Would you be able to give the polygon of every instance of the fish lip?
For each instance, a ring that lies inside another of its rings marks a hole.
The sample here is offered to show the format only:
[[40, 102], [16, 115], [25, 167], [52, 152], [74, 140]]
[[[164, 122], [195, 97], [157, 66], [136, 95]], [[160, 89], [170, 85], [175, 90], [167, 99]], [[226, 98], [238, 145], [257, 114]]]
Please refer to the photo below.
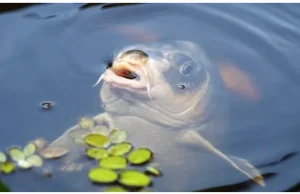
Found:
[[[125, 67], [129, 69], [128, 70], [135, 73], [140, 78], [139, 80], [133, 79], [129, 79], [116, 74], [110, 68], [105, 71], [103, 79], [108, 85], [119, 88], [126, 88], [142, 90], [146, 89], [146, 85], [144, 77], [144, 74], [141, 68], [140, 67], [138, 68], [133, 64], [129, 62], [125, 61], [127, 63], [129, 64], [129, 65]], [[116, 63], [120, 62], [124, 62], [124, 61], [117, 61]]]

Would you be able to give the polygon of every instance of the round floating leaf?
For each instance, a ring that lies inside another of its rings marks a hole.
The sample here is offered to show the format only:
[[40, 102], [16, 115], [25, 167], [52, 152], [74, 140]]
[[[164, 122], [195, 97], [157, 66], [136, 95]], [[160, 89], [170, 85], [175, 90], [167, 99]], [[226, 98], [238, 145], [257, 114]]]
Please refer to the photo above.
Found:
[[110, 183], [115, 182], [118, 178], [118, 174], [114, 171], [109, 169], [99, 168], [94, 168], [89, 171], [88, 176], [91, 181], [98, 183]]
[[88, 157], [95, 159], [100, 159], [107, 158], [109, 156], [109, 152], [107, 150], [100, 148], [88, 148], [87, 150], [86, 148], [86, 153]]
[[145, 148], [140, 148], [138, 149], [137, 149], [132, 152], [128, 155], [128, 161], [132, 164], [137, 164], [135, 165], [142, 164], [143, 164], [149, 161], [152, 157], [152, 153], [149, 149]]
[[59, 158], [67, 154], [68, 152], [69, 151], [65, 148], [59, 147], [49, 147], [45, 148], [40, 151], [40, 155], [44, 158], [50, 159]]
[[24, 156], [27, 157], [31, 156], [32, 155], [36, 152], [37, 148], [37, 147], [34, 143], [30, 143], [24, 147], [23, 152]]
[[107, 148], [110, 144], [110, 140], [105, 136], [100, 134], [96, 134], [92, 133], [94, 134], [90, 134], [85, 137], [84, 140], [88, 145], [95, 147], [102, 148]]
[[10, 148], [8, 152], [9, 152], [9, 154], [12, 159], [12, 160], [17, 161], [15, 162], [21, 161], [25, 159], [25, 157], [22, 151], [17, 147], [12, 147], [14, 148]]
[[120, 184], [132, 187], [143, 187], [148, 186], [151, 182], [151, 181], [150, 177], [136, 170], [124, 170], [124, 171], [120, 173], [120, 178], [119, 180]]
[[160, 170], [151, 166], [148, 166], [146, 170], [146, 173], [156, 176], [161, 176], [161, 174]]
[[13, 163], [9, 162], [5, 162], [1, 164], [0, 165], [0, 171], [4, 172], [5, 174], [9, 174], [13, 171], [14, 171], [15, 168]]
[[107, 136], [108, 135], [108, 131], [107, 127], [100, 125], [97, 126], [92, 130], [93, 132], [101, 134]]
[[32, 167], [32, 165], [26, 160], [19, 160], [17, 163], [20, 168], [24, 169], [28, 169]]
[[43, 161], [42, 158], [37, 155], [33, 155], [29, 157], [28, 156], [27, 160], [31, 165], [36, 167], [40, 167], [43, 165]]
[[91, 118], [84, 117], [80, 119], [79, 124], [82, 129], [90, 129], [94, 128], [94, 124], [95, 124], [94, 120]]
[[109, 153], [113, 156], [122, 156], [126, 154], [131, 151], [131, 150], [133, 146], [129, 143], [120, 143], [122, 144], [117, 144], [109, 148]]
[[119, 186], [114, 186], [116, 187], [112, 187], [104, 189], [102, 192], [129, 192], [127, 190]]
[[121, 143], [126, 140], [127, 136], [127, 132], [124, 130], [117, 129], [113, 129], [109, 134], [110, 141], [115, 144], [120, 143]]
[[100, 166], [104, 168], [111, 169], [115, 170], [122, 169], [126, 168], [127, 164], [127, 162], [125, 158], [117, 156], [112, 156], [114, 157], [110, 157], [102, 159], [99, 163]]
[[2, 152], [0, 152], [0, 163], [2, 163], [6, 162], [7, 158], [5, 154]]

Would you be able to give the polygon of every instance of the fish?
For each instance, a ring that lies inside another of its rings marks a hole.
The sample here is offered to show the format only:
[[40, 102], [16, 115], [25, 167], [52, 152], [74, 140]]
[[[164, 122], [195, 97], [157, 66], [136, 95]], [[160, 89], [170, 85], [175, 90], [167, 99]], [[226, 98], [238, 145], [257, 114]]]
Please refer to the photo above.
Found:
[[[241, 158], [224, 153], [201, 134], [206, 130], [222, 131], [222, 127], [225, 126], [228, 111], [227, 94], [230, 90], [230, 86], [235, 84], [226, 84], [226, 79], [233, 83], [234, 76], [229, 76], [231, 72], [239, 72], [231, 68], [221, 67], [227, 70], [225, 74], [212, 62], [201, 48], [194, 42], [183, 40], [168, 40], [130, 45], [120, 49], [114, 58], [112, 63], [99, 78], [93, 87], [101, 86], [99, 96], [104, 112], [93, 117], [96, 124], [105, 126], [109, 129], [120, 128], [125, 129], [128, 133], [128, 140], [136, 146], [149, 147], [156, 154], [159, 161], [164, 164], [168, 164], [168, 168], [180, 169], [181, 166], [191, 163], [190, 167], [195, 168], [201, 163], [198, 155], [206, 149], [225, 161], [235, 169], [258, 184], [264, 187], [265, 183], [260, 171], [246, 159]], [[75, 140], [87, 134], [78, 124], [67, 130], [49, 145], [50, 148], [64, 147], [70, 151], [64, 159], [64, 164], [71, 164], [79, 157], [78, 144]], [[235, 87], [234, 91], [238, 91], [239, 87]], [[250, 91], [254, 91], [252, 84]], [[241, 79], [241, 76], [236, 76]]]

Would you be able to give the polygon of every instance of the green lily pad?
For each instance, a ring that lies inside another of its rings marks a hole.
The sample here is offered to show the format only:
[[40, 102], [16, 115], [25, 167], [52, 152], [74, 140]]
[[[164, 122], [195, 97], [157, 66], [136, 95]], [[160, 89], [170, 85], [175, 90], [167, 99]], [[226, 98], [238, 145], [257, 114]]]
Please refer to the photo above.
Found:
[[8, 150], [9, 154], [12, 159], [12, 160], [17, 161], [15, 162], [21, 161], [25, 159], [25, 157], [22, 151], [17, 147], [13, 147]]
[[93, 119], [92, 118], [84, 117], [79, 120], [79, 124], [82, 129], [90, 129], [94, 128], [95, 123]]
[[127, 132], [124, 130], [117, 129], [113, 129], [109, 134], [110, 141], [115, 144], [121, 143], [125, 141], [127, 137]]
[[0, 165], [0, 171], [6, 173], [4, 174], [9, 174], [14, 171], [15, 168], [13, 163], [9, 162], [5, 162], [1, 164]]
[[47, 148], [43, 148], [40, 152], [40, 154], [43, 158], [50, 159], [59, 158], [67, 154], [68, 152], [69, 151], [65, 148], [61, 147], [45, 147]]
[[88, 148], [87, 150], [86, 148], [86, 153], [88, 157], [95, 159], [100, 159], [107, 158], [109, 156], [109, 152], [107, 150], [100, 148]]
[[152, 153], [149, 149], [145, 148], [141, 148], [137, 149], [133, 151], [129, 154], [127, 158], [128, 158], [129, 163], [136, 165], [143, 164], [149, 161], [152, 157]]
[[103, 190], [102, 192], [129, 192], [127, 190], [119, 186], [114, 186], [116, 187], [110, 187]]
[[19, 160], [17, 163], [20, 168], [24, 169], [28, 169], [32, 167], [32, 165], [26, 160]]
[[127, 164], [127, 162], [125, 158], [117, 156], [112, 156], [114, 157], [110, 157], [102, 159], [99, 163], [100, 166], [104, 168], [111, 169], [115, 170], [122, 169], [126, 168]]
[[106, 148], [110, 145], [110, 141], [106, 136], [99, 134], [92, 133], [94, 134], [90, 134], [85, 137], [84, 140], [88, 145], [95, 147], [102, 148]]
[[115, 182], [118, 178], [118, 176], [117, 172], [114, 171], [109, 169], [99, 168], [94, 168], [89, 171], [88, 176], [91, 181], [98, 183], [111, 183]]
[[2, 163], [6, 162], [7, 158], [5, 154], [6, 153], [0, 152], [0, 163]]
[[161, 176], [162, 175], [160, 170], [151, 166], [148, 166], [146, 170], [146, 173], [149, 174], [156, 176]]
[[94, 127], [92, 131], [96, 133], [101, 134], [107, 136], [108, 134], [108, 128], [104, 126], [100, 125], [96, 125], [98, 126]]
[[133, 146], [129, 143], [124, 143], [126, 142], [119, 144], [117, 144], [109, 148], [109, 153], [113, 156], [122, 156], [126, 154], [131, 151], [131, 150]]
[[151, 181], [150, 177], [139, 171], [135, 170], [125, 170], [120, 173], [119, 183], [126, 186], [133, 187], [143, 187], [148, 186], [151, 182]]
[[27, 160], [32, 166], [37, 167], [41, 167], [43, 164], [43, 162], [42, 158], [37, 155], [33, 155], [29, 157], [28, 156]]
[[32, 155], [36, 152], [37, 148], [37, 147], [34, 143], [30, 143], [24, 147], [23, 152], [24, 156], [27, 157], [31, 156]]

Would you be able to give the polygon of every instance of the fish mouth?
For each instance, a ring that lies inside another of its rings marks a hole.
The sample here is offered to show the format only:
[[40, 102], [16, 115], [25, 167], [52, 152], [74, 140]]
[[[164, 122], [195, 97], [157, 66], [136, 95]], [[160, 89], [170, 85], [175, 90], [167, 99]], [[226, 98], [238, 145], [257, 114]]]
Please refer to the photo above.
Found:
[[97, 82], [94, 86], [98, 84], [103, 79], [106, 83], [107, 84], [114, 87], [126, 89], [139, 89], [139, 90], [148, 88], [145, 79], [145, 72], [142, 67], [137, 64], [128, 61], [124, 61], [120, 60], [113, 63], [100, 77]]

